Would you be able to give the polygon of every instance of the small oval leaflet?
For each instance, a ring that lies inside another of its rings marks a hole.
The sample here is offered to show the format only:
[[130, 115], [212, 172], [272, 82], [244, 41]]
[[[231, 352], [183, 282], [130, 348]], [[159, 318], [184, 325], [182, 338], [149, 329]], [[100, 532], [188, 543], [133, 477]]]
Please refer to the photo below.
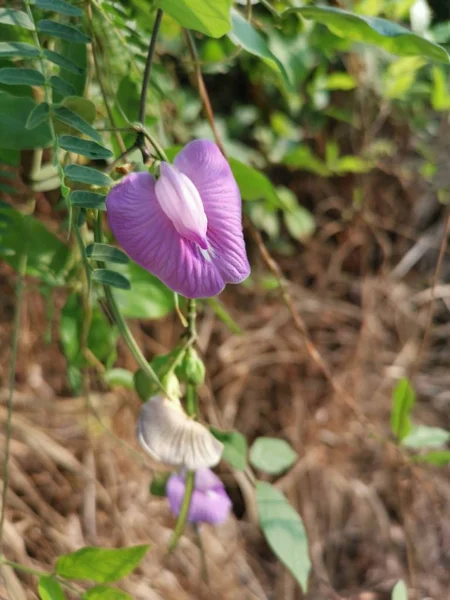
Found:
[[53, 89], [57, 92], [63, 96], [67, 96], [74, 95], [75, 91], [72, 85], [68, 83], [58, 76], [52, 75], [50, 78], [50, 84]]
[[112, 179], [107, 175], [96, 169], [75, 164], [71, 164], [64, 168], [65, 175], [71, 180], [75, 182], [85, 183], [90, 185], [94, 185], [102, 187], [111, 186], [113, 183]]
[[105, 195], [94, 192], [88, 191], [82, 191], [78, 190], [72, 192], [69, 198], [69, 202], [74, 206], [75, 206], [87, 209], [92, 209], [105, 210]]
[[[75, 112], [69, 109], [64, 106], [58, 106], [54, 109], [54, 113], [57, 119], [68, 125], [72, 127], [78, 131], [92, 138], [97, 142], [101, 143], [102, 139], [96, 130], [87, 122]], [[73, 87], [72, 90], [73, 93]]]
[[63, 0], [34, 0], [36, 5], [43, 10], [47, 10], [58, 13], [63, 15], [70, 16], [78, 17], [83, 16], [83, 11], [77, 7], [71, 5]]
[[35, 28], [34, 24], [25, 12], [19, 10], [4, 8], [0, 8], [0, 23], [6, 25], [10, 25], [19, 27], [33, 31]]
[[90, 38], [83, 32], [71, 26], [62, 24], [51, 20], [40, 20], [37, 25], [37, 29], [42, 33], [68, 41], [77, 44], [86, 44], [90, 42]]
[[102, 284], [121, 289], [127, 290], [131, 289], [130, 282], [122, 275], [114, 271], [107, 269], [95, 269], [92, 273], [92, 279]]
[[95, 243], [87, 246], [86, 249], [86, 255], [91, 259], [100, 261], [111, 262], [121, 264], [127, 264], [130, 260], [128, 256], [120, 249], [107, 244], [101, 243]]
[[46, 59], [56, 65], [72, 73], [79, 75], [83, 74], [85, 69], [79, 66], [73, 61], [52, 50], [44, 49], [43, 54]]
[[80, 139], [74, 136], [64, 135], [59, 138], [60, 147], [64, 149], [87, 157], [93, 159], [104, 159], [111, 158], [114, 153], [93, 141]]
[[40, 577], [39, 582], [38, 588], [39, 596], [41, 600], [65, 600], [64, 593], [60, 585], [56, 579], [50, 575], [48, 576], [44, 575]]
[[9, 41], [11, 42], [0, 42], [0, 57], [4, 58], [9, 57], [34, 57], [39, 56], [39, 49], [33, 45], [23, 42]]
[[42, 73], [36, 70], [37, 69], [25, 68], [6, 67], [1, 69], [0, 70], [0, 82], [9, 85], [34, 85], [41, 86], [45, 84], [45, 79]]
[[49, 119], [50, 111], [50, 107], [48, 103], [44, 102], [34, 108], [29, 115], [25, 126], [27, 130], [32, 130], [43, 122]]
[[298, 455], [285, 440], [267, 437], [258, 437], [250, 448], [249, 459], [252, 466], [263, 471], [268, 474], [275, 475], [281, 473], [290, 467], [295, 461]]

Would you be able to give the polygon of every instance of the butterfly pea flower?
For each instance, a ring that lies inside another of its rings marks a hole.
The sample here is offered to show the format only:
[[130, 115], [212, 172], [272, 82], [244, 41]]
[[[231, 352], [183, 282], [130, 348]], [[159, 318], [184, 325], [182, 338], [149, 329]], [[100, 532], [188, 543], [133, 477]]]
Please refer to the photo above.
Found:
[[207, 428], [187, 415], [178, 399], [169, 399], [163, 396], [156, 396], [144, 403], [138, 419], [137, 430], [138, 441], [146, 452], [154, 459], [165, 464], [193, 470], [200, 469], [217, 465], [220, 460], [223, 450], [223, 444], [213, 436]]
[[243, 237], [240, 192], [229, 165], [217, 146], [209, 140], [195, 140], [184, 147], [175, 158], [173, 166], [165, 161], [160, 163], [160, 174], [157, 180], [148, 172], [134, 172], [125, 177], [110, 191], [106, 200], [107, 214], [111, 229], [118, 243], [134, 261], [156, 276], [171, 289], [189, 298], [211, 297], [220, 293], [227, 283], [239, 283], [248, 277], [250, 270]]
[[[200, 469], [195, 472], [195, 483], [188, 514], [188, 522], [195, 523], [203, 522], [211, 524], [219, 524], [224, 522], [228, 518], [232, 504], [230, 499], [221, 480], [209, 469]], [[186, 487], [185, 477], [184, 473], [180, 473], [171, 475], [167, 482], [166, 491], [171, 511], [174, 516], [179, 515]]]

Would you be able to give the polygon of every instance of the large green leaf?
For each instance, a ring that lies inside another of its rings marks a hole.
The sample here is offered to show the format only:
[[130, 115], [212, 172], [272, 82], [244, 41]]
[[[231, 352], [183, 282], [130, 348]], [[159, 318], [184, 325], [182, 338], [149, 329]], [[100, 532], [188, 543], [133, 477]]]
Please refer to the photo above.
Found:
[[232, 24], [232, 29], [227, 35], [233, 43], [243, 48], [248, 52], [263, 59], [279, 71], [288, 85], [290, 85], [289, 77], [283, 65], [269, 48], [264, 38], [248, 21], [244, 19], [238, 11], [233, 8], [231, 12]]
[[90, 42], [90, 38], [83, 32], [69, 25], [65, 25], [61, 23], [49, 20], [42, 20], [38, 22], [37, 27], [38, 31], [45, 34], [65, 40], [74, 44], [86, 44]]
[[410, 432], [412, 428], [410, 417], [410, 413], [415, 401], [415, 393], [413, 388], [408, 379], [404, 378], [400, 379], [393, 392], [391, 415], [390, 419], [391, 429], [393, 433], [399, 441], [402, 441]]
[[260, 437], [255, 440], [251, 447], [249, 455], [249, 460], [253, 467], [263, 471], [268, 474], [273, 475], [281, 473], [289, 468], [294, 463], [298, 456], [297, 454], [285, 440], [267, 437]]
[[30, 85], [43, 86], [45, 83], [45, 79], [42, 73], [36, 69], [11, 67], [0, 68], [0, 83], [8, 85]]
[[256, 497], [260, 523], [267, 542], [275, 554], [290, 571], [306, 593], [311, 565], [308, 550], [308, 543], [302, 519], [279, 490], [265, 482], [256, 482]]
[[281, 208], [282, 206], [278, 197], [275, 189], [270, 181], [265, 175], [254, 168], [249, 166], [234, 158], [230, 158], [229, 161], [233, 174], [238, 184], [242, 198], [247, 201], [266, 200], [272, 207]]
[[6, 8], [0, 8], [0, 24], [10, 25], [19, 27], [30, 30], [34, 30], [35, 28], [33, 23], [26, 13], [22, 11]]
[[41, 600], [64, 600], [65, 598], [63, 591], [59, 583], [54, 577], [50, 576], [44, 576], [44, 575], [39, 578], [39, 583], [38, 588], [39, 596]]
[[157, 5], [171, 16], [183, 27], [198, 31], [212, 37], [220, 37], [227, 33], [231, 27], [230, 14], [231, 0], [158, 0]]
[[128, 266], [123, 268], [121, 272], [128, 277], [131, 283], [132, 292], [130, 293], [119, 290], [115, 291], [115, 297], [123, 315], [128, 318], [151, 319], [158, 319], [168, 314], [174, 310], [174, 294], [161, 282], [157, 278], [135, 263], [130, 262]]
[[39, 50], [37, 47], [27, 43], [21, 42], [12, 41], [6, 42], [0, 42], [0, 58], [15, 57], [34, 57], [39, 56]]
[[10, 264], [13, 269], [17, 270], [23, 251], [28, 248], [27, 274], [34, 276], [52, 285], [64, 283], [64, 273], [69, 254], [68, 247], [48, 230], [40, 221], [33, 217], [24, 215], [9, 207], [1, 207], [0, 216], [6, 216], [9, 220], [10, 226], [1, 232], [0, 239], [2, 245], [14, 251], [14, 255], [5, 257], [4, 260]]
[[78, 17], [83, 16], [83, 11], [79, 8], [68, 3], [63, 0], [34, 0], [35, 4], [42, 9], [47, 10], [58, 13], [63, 15], [70, 16]]
[[126, 576], [136, 568], [148, 550], [148, 545], [136, 546], [118, 549], [97, 548], [93, 547], [86, 547], [72, 553], [65, 555], [59, 557], [56, 564], [56, 573], [61, 576], [70, 579], [82, 579], [91, 580], [97, 583], [109, 583], [114, 582]]
[[373, 44], [391, 53], [403, 56], [421, 56], [436, 61], [449, 62], [449, 56], [444, 48], [426, 39], [395, 23], [381, 18], [358, 15], [338, 8], [322, 6], [309, 6], [289, 9], [282, 14], [286, 15], [295, 12], [301, 14], [304, 18], [311, 19], [326, 26], [336, 35], [348, 40]]

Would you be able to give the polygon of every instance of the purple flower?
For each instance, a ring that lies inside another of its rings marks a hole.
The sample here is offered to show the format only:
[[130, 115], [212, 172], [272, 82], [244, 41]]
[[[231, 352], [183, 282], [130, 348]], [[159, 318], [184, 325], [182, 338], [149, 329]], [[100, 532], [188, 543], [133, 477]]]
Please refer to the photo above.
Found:
[[[188, 517], [188, 521], [192, 523], [204, 522], [212, 524], [219, 524], [224, 522], [228, 517], [231, 509], [232, 503], [225, 490], [223, 483], [210, 469], [200, 469], [195, 472], [195, 486], [191, 500]], [[172, 514], [177, 517], [180, 511], [185, 491], [185, 478], [183, 474], [172, 474], [167, 483], [167, 494]]]
[[128, 175], [110, 191], [106, 201], [109, 224], [117, 241], [133, 260], [158, 277], [171, 289], [189, 298], [209, 297], [219, 294], [227, 283], [239, 283], [249, 276], [250, 270], [242, 232], [241, 201], [239, 190], [228, 163], [215, 144], [207, 140], [197, 140], [188, 144], [176, 157], [173, 166], [165, 162], [161, 163], [160, 175], [157, 181], [147, 172], [139, 172]]

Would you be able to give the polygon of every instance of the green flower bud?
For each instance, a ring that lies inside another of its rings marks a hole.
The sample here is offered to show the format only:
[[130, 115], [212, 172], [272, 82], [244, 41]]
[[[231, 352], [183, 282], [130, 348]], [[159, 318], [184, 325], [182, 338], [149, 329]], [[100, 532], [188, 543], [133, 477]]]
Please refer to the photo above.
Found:
[[198, 386], [203, 383], [205, 379], [205, 367], [203, 362], [194, 348], [190, 347], [186, 351], [180, 370], [187, 383]]

